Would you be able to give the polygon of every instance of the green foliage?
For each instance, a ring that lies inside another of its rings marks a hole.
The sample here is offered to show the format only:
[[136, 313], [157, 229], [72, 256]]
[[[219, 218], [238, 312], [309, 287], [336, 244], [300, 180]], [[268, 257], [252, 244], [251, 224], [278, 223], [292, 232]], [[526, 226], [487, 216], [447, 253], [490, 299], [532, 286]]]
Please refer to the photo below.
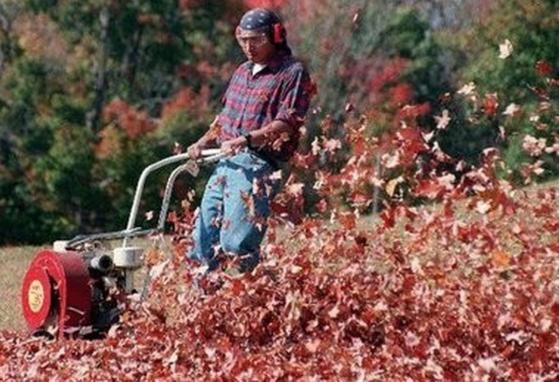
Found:
[[[467, 64], [462, 73], [463, 81], [474, 81], [479, 87], [482, 92], [498, 92], [503, 102], [521, 102], [534, 100], [534, 95], [530, 88], [543, 85], [543, 78], [536, 73], [535, 66], [538, 60], [543, 60], [553, 65], [558, 65], [558, 4], [554, 1], [533, 1], [529, 2], [520, 0], [508, 1], [500, 0], [495, 3], [487, 18], [464, 33], [464, 50], [468, 58]], [[512, 54], [505, 59], [498, 59], [499, 47], [506, 39], [511, 41], [513, 48]]]
[[[305, 25], [299, 25], [303, 38], [301, 51], [314, 52], [308, 59], [310, 68], [316, 79], [318, 86], [317, 109], [321, 110], [309, 124], [314, 133], [318, 121], [326, 115], [331, 115], [337, 122], [344, 119], [346, 103], [351, 103], [359, 113], [365, 113], [373, 107], [383, 109], [379, 102], [380, 97], [376, 92], [387, 89], [399, 83], [407, 83], [412, 86], [414, 102], [435, 101], [440, 94], [448, 89], [449, 79], [444, 69], [443, 52], [430, 31], [430, 26], [414, 8], [397, 6], [390, 3], [379, 1], [366, 2], [359, 8], [354, 3], [340, 0], [331, 0], [327, 2], [332, 9], [340, 9], [339, 13], [318, 11], [312, 20], [306, 20]], [[395, 76], [390, 79], [378, 80], [384, 69], [390, 68], [395, 58], [407, 63], [403, 69], [395, 69]], [[382, 121], [373, 121], [372, 125], [373, 133], [377, 135], [388, 128]], [[376, 89], [375, 81], [382, 81], [381, 89]], [[339, 14], [352, 15], [354, 11], [354, 17], [340, 18]], [[320, 39], [312, 38], [318, 34], [325, 37]]]
[[383, 43], [380, 50], [390, 57], [395, 56], [410, 60], [410, 64], [400, 80], [412, 85], [416, 95], [416, 102], [427, 102], [435, 103], [440, 95], [449, 89], [449, 77], [446, 77], [443, 59], [443, 49], [432, 36], [429, 23], [423, 20], [418, 12], [410, 8], [398, 8], [394, 17], [382, 34]]
[[[0, 77], [0, 182], [0, 243], [31, 242], [40, 243], [81, 233], [124, 228], [137, 181], [144, 167], [170, 154], [176, 142], [185, 147], [198, 138], [212, 118], [231, 68], [227, 63], [234, 53], [233, 23], [223, 21], [242, 9], [235, 3], [224, 7], [221, 1], [212, 1], [203, 7], [179, 6], [176, 1], [113, 2], [104, 0], [51, 2], [29, 0], [21, 4], [13, 29], [0, 34], [0, 45], [6, 65]], [[160, 191], [168, 174], [163, 171], [150, 177], [146, 186], [144, 210], [160, 208]], [[127, 116], [115, 121], [104, 118], [104, 108], [117, 97], [130, 107]], [[191, 88], [192, 103], [177, 105], [162, 119], [162, 112], [178, 90]], [[198, 68], [201, 63], [215, 71], [204, 78]], [[178, 73], [181, 66], [188, 66], [190, 71], [186, 76]], [[189, 115], [176, 110], [182, 107], [194, 109]], [[1, 7], [0, 16], [9, 11]]]
[[[522, 148], [523, 138], [528, 135], [546, 139], [548, 145], [554, 144], [557, 122], [553, 117], [558, 114], [558, 86], [552, 81], [558, 72], [558, 3], [553, 1], [532, 2], [499, 0], [495, 2], [488, 15], [452, 38], [447, 43], [458, 43], [465, 57], [463, 65], [457, 68], [456, 88], [473, 81], [480, 103], [488, 93], [495, 94], [498, 104], [496, 115], [479, 117], [473, 115], [469, 101], [456, 103], [452, 106], [455, 118], [450, 127], [442, 136], [442, 147], [451, 154], [475, 164], [480, 158], [480, 153], [487, 147], [500, 147], [508, 170], [502, 174], [519, 182], [522, 178], [519, 174], [523, 164], [531, 159]], [[542, 158], [546, 162], [544, 179], [558, 176], [557, 160], [553, 154]], [[499, 59], [499, 48], [507, 39], [512, 43], [512, 53], [507, 57]], [[520, 106], [520, 114], [512, 118], [502, 114], [511, 102]], [[550, 66], [550, 73], [544, 75], [538, 71], [539, 62]], [[501, 125], [508, 139], [499, 139]], [[530, 122], [530, 117], [540, 116], [539, 123]], [[540, 122], [549, 127], [536, 129]], [[541, 111], [543, 102], [550, 106]]]

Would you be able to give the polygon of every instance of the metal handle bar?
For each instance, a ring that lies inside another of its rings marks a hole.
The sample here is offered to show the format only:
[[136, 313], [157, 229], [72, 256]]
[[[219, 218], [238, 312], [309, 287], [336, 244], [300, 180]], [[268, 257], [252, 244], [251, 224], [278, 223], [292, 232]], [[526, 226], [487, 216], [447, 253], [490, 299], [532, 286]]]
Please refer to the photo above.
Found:
[[[167, 216], [167, 212], [169, 209], [169, 202], [171, 199], [171, 195], [173, 192], [173, 186], [175, 183], [175, 181], [180, 174], [186, 171], [190, 172], [195, 177], [198, 173], [198, 168], [192, 168], [191, 164], [197, 165], [193, 163], [186, 163], [176, 168], [175, 168], [167, 180], [167, 184], [165, 187], [165, 191], [163, 194], [163, 198], [161, 202], [161, 208], [159, 214], [157, 229], [160, 232], [162, 232], [165, 225], [165, 219]], [[223, 158], [225, 154], [221, 153], [216, 155], [211, 156], [197, 160], [196, 163], [209, 163]]]
[[136, 227], [131, 230], [127, 230], [108, 232], [101, 233], [97, 234], [85, 235], [79, 235], [69, 240], [65, 247], [68, 250], [73, 250], [83, 244], [94, 241], [99, 240], [114, 240], [126, 238], [131, 238], [135, 237], [146, 236], [159, 233], [158, 229], [146, 229], [142, 230], [140, 227]]
[[[82, 244], [96, 240], [107, 240], [124, 239], [123, 246], [126, 246], [126, 242], [129, 238], [159, 233], [163, 231], [173, 185], [177, 177], [180, 173], [191, 169], [191, 164], [205, 164], [214, 162], [224, 158], [227, 154], [223, 153], [220, 149], [208, 149], [201, 152], [202, 157], [178, 167], [169, 176], [165, 190], [159, 217], [157, 229], [142, 229], [139, 227], [130, 227], [124, 230], [87, 235], [79, 235], [71, 239], [66, 246], [67, 249], [73, 249]], [[138, 209], [139, 201], [147, 175], [151, 172], [156, 170], [168, 164], [190, 158], [184, 153], [169, 157], [155, 163], [147, 167], [143, 172], [138, 182], [134, 200], [129, 219], [129, 225], [134, 223]]]
[[196, 166], [197, 163], [203, 164], [205, 163], [209, 163], [220, 160], [226, 155], [219, 149], [209, 149], [202, 153], [205, 157], [198, 159], [194, 164], [191, 160], [185, 164], [181, 165], [173, 170], [168, 179], [164, 193], [158, 221], [157, 229], [160, 233], [163, 231], [171, 196], [176, 178], [183, 172], [188, 171], [194, 176], [196, 177], [199, 168], [191, 168], [192, 165]]
[[[146, 167], [143, 171], [138, 181], [127, 225], [125, 230], [127, 231], [131, 230], [134, 226], [142, 193], [144, 188], [145, 181], [148, 175], [162, 167], [170, 164], [189, 159], [189, 154], [187, 153], [180, 154], [165, 158]], [[226, 156], [226, 154], [222, 153], [220, 149], [207, 149], [201, 151], [202, 158], [196, 161], [199, 163], [208, 163], [219, 160]], [[123, 246], [126, 246], [128, 237], [125, 237], [123, 241]]]

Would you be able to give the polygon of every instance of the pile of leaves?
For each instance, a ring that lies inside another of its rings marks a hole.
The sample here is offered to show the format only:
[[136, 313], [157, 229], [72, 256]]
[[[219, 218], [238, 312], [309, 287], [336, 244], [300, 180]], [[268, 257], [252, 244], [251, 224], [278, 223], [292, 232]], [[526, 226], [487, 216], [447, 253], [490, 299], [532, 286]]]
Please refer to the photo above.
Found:
[[[557, 187], [551, 186], [528, 189], [496, 191], [456, 201], [450, 196], [437, 206], [422, 209], [399, 205], [389, 208], [394, 223], [387, 225], [387, 219], [358, 218], [354, 212], [333, 212], [330, 220], [306, 217], [298, 226], [280, 230], [272, 223], [262, 262], [250, 275], [234, 276], [221, 270], [204, 276], [195, 264], [185, 264], [184, 249], [190, 243], [178, 240], [173, 256], [153, 269], [155, 278], [149, 300], [141, 304], [134, 303], [103, 340], [47, 340], [14, 333], [0, 333], [0, 375], [7, 380], [35, 379], [106, 380], [118, 375], [120, 380], [295, 380], [463, 380], [467, 381], [502, 380], [554, 381], [558, 378], [558, 238]], [[176, 222], [179, 229], [190, 230], [189, 217]]]

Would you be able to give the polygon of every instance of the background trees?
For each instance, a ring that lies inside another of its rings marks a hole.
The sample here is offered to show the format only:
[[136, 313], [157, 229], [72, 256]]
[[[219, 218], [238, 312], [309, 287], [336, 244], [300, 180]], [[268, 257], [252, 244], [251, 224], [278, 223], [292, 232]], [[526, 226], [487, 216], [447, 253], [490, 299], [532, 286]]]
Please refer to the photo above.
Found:
[[[368, 181], [367, 193], [377, 191], [378, 198], [392, 198], [394, 189], [387, 184], [405, 174], [413, 174], [430, 162], [434, 141], [452, 161], [429, 171], [460, 173], [456, 163], [477, 164], [484, 149], [495, 146], [500, 152], [504, 163], [501, 176], [521, 185], [529, 175], [543, 179], [557, 176], [558, 54], [557, 2], [550, 1], [399, 1], [395, 2], [330, 0], [312, 1], [150, 1], [118, 2], [103, 0], [58, 2], [29, 0], [24, 2], [3, 1], [0, 8], [0, 243], [42, 242], [83, 232], [123, 227], [138, 174], [145, 165], [188, 145], [200, 135], [219, 108], [219, 98], [235, 66], [244, 59], [231, 35], [239, 17], [248, 6], [271, 6], [284, 14], [294, 53], [308, 64], [318, 88], [300, 158], [313, 158], [312, 164], [295, 169], [311, 180], [305, 185], [308, 208], [314, 208], [321, 194], [314, 188], [319, 176], [343, 174], [356, 149], [351, 139], [353, 126], [379, 143], [370, 147], [378, 170], [372, 175], [386, 183]], [[145, 210], [156, 208], [163, 179], [156, 176], [149, 182]], [[386, 163], [405, 144], [407, 159], [388, 169]], [[402, 141], [403, 124], [409, 129]], [[339, 202], [352, 205], [346, 196]], [[202, 177], [194, 187], [200, 189]]]
[[[23, 4], [6, 3], [1, 10], [4, 17], [2, 41], [3, 72], [0, 81], [0, 127], [2, 162], [0, 174], [1, 195], [0, 200], [2, 242], [40, 242], [86, 230], [123, 226], [138, 175], [147, 164], [171, 153], [175, 141], [186, 146], [198, 136], [216, 108], [221, 90], [234, 64], [230, 61], [235, 55], [230, 36], [233, 23], [229, 20], [239, 5], [223, 8], [219, 2], [208, 2], [204, 7], [168, 1], [154, 3], [146, 1], [130, 2], [90, 1], [49, 2], [29, 1]], [[161, 179], [155, 178], [147, 191], [147, 205], [155, 206]]]

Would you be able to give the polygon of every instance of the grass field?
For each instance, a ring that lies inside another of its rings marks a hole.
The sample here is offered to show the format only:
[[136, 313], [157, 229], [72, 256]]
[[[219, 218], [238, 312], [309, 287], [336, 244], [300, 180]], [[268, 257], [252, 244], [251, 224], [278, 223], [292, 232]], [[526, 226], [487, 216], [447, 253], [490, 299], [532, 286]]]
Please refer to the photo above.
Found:
[[21, 312], [20, 294], [21, 282], [25, 273], [28, 264], [31, 260], [36, 252], [41, 247], [27, 246], [20, 247], [4, 247], [0, 248], [0, 267], [2, 276], [0, 280], [0, 330], [8, 329], [11, 330], [24, 330], [25, 326]]

